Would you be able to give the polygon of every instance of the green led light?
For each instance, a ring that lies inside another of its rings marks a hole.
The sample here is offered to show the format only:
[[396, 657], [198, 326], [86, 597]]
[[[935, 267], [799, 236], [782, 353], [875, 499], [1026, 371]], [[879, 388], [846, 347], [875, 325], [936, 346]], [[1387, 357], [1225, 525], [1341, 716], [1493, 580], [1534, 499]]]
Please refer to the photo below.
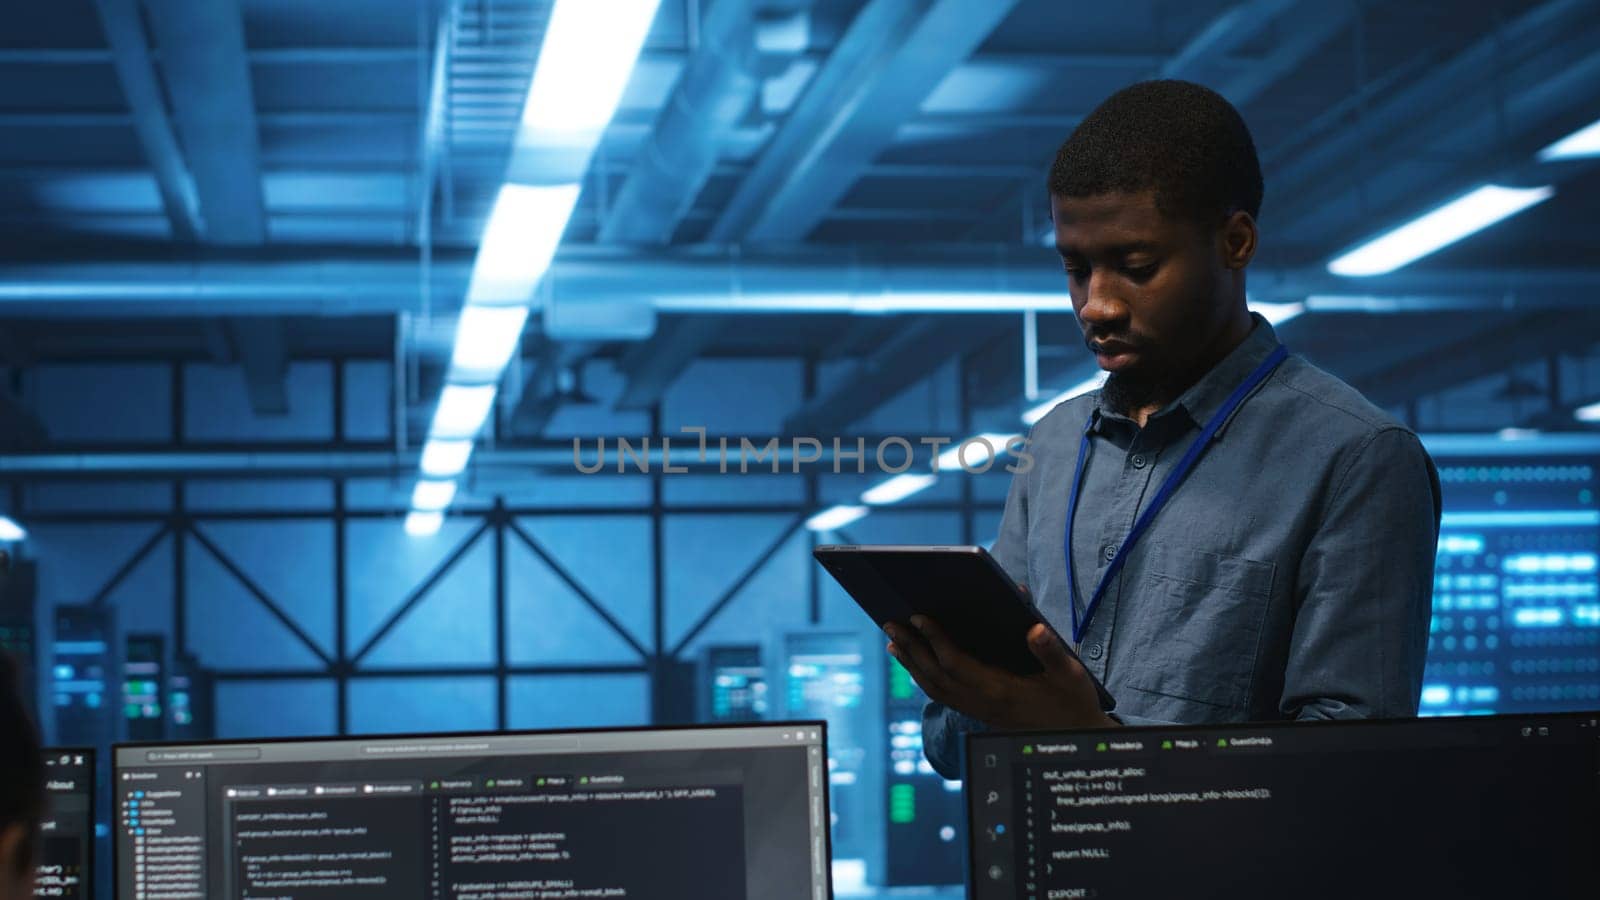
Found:
[[916, 687], [908, 671], [898, 662], [898, 661], [890, 659], [890, 693], [892, 698], [903, 700], [915, 698]]
[[1218, 747], [1227, 747], [1229, 742], [1224, 738], [1219, 738], [1217, 744]]
[[1108, 750], [1108, 744], [1106, 743], [1102, 742], [1097, 744], [1096, 748], [1097, 752], [1104, 752]]
[[915, 804], [915, 789], [913, 785], [907, 784], [898, 784], [891, 787], [890, 794], [890, 822], [897, 824], [906, 824], [915, 820], [916, 813]]
[[1025, 745], [1022, 750], [1023, 755], [1033, 754], [1034, 750], [1032, 745]]

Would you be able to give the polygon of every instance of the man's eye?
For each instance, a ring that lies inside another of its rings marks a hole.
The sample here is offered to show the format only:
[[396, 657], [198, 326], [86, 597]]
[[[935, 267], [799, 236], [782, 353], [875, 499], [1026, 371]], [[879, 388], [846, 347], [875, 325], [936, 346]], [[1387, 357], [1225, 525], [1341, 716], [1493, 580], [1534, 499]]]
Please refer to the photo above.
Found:
[[1123, 271], [1130, 277], [1136, 280], [1146, 280], [1154, 275], [1157, 271], [1158, 265], [1154, 263], [1134, 266], [1124, 266]]
[[1068, 277], [1074, 280], [1078, 280], [1086, 275], [1088, 270], [1086, 266], [1071, 262], [1064, 262], [1063, 267]]

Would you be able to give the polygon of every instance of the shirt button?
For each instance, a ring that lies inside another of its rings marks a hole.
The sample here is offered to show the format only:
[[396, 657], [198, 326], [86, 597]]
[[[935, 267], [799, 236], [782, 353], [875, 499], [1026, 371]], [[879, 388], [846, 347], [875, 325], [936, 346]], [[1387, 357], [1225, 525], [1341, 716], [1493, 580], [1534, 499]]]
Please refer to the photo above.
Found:
[[1099, 642], [1091, 642], [1087, 648], [1087, 654], [1090, 659], [1097, 660], [1102, 657], [1104, 650], [1103, 645]]
[[1147, 459], [1142, 455], [1136, 455], [1132, 457], [1131, 462], [1134, 468], [1141, 469], [1146, 465]]
[[1106, 545], [1103, 549], [1103, 558], [1108, 562], [1113, 561], [1117, 554], [1118, 548], [1114, 545]]

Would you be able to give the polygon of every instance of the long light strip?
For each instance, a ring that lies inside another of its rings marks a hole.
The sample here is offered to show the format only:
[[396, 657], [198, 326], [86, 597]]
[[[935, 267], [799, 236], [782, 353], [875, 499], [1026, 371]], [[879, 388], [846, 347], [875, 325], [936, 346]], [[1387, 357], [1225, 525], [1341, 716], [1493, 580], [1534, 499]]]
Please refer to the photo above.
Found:
[[496, 385], [491, 383], [478, 385], [446, 384], [441, 394], [441, 398], [431, 426], [429, 439], [471, 440], [475, 438], [490, 414], [496, 394]]
[[866, 506], [856, 505], [841, 505], [831, 507], [808, 518], [804, 526], [809, 530], [817, 532], [832, 531], [850, 524], [866, 516], [869, 511]]
[[429, 439], [424, 446], [421, 458], [421, 470], [424, 475], [431, 478], [452, 478], [463, 472], [473, 450], [473, 441], [469, 439]]
[[656, 14], [660, 0], [558, 0], [552, 13], [522, 116], [524, 125], [544, 132], [589, 133], [603, 129], [611, 120]]
[[1600, 120], [1597, 121], [1559, 140], [1540, 151], [1537, 157], [1542, 161], [1568, 160], [1600, 156]]
[[461, 311], [450, 367], [458, 373], [501, 373], [518, 346], [529, 312], [526, 305], [492, 306], [468, 303]]
[[455, 480], [442, 480], [422, 479], [417, 482], [414, 488], [412, 500], [412, 509], [419, 511], [442, 511], [449, 507], [454, 498], [457, 488]]
[[508, 163], [506, 181], [498, 193], [482, 236], [461, 314], [446, 383], [430, 429], [406, 530], [415, 536], [436, 533], [457, 489], [453, 479], [466, 468], [475, 438], [491, 414], [500, 379], [519, 344], [537, 286], [545, 276], [579, 197], [593, 152], [619, 104], [661, 0], [558, 0], [551, 14]]
[[404, 523], [405, 530], [408, 535], [415, 537], [422, 537], [434, 535], [441, 529], [444, 517], [443, 513], [438, 511], [423, 511], [413, 510], [407, 516]]
[[936, 475], [931, 474], [907, 472], [893, 477], [864, 492], [860, 498], [863, 503], [874, 506], [894, 504], [932, 486], [938, 479]]
[[950, 447], [937, 457], [937, 468], [940, 472], [949, 471], [988, 470], [1007, 452], [1007, 445], [1023, 436], [1016, 433], [1003, 433], [993, 432], [975, 435]]
[[9, 516], [0, 516], [0, 542], [17, 542], [26, 539], [28, 531]]
[[513, 304], [526, 307], [536, 286], [546, 273], [568, 223], [581, 189], [578, 183], [552, 185], [505, 184], [500, 189], [486, 225], [474, 264], [466, 300], [468, 304]]
[[1090, 377], [1045, 401], [1027, 409], [1022, 416], [1023, 423], [1031, 427], [1058, 405], [1069, 400], [1098, 389], [1103, 386], [1108, 376], [1102, 371]]
[[1368, 277], [1392, 272], [1552, 197], [1555, 192], [1553, 187], [1516, 188], [1490, 184], [1482, 186], [1368, 242], [1332, 260], [1327, 267], [1332, 274], [1350, 277]]
[[1600, 423], [1600, 403], [1595, 403], [1578, 408], [1574, 412], [1574, 417], [1576, 421], [1587, 423]]

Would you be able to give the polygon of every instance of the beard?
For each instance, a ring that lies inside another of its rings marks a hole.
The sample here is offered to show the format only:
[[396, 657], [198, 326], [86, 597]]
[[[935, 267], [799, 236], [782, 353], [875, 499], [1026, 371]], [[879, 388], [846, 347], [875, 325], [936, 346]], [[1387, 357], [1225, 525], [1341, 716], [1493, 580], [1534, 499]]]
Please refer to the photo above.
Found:
[[1163, 405], [1172, 398], [1163, 396], [1169, 391], [1164, 390], [1159, 379], [1143, 377], [1130, 373], [1114, 373], [1109, 376], [1102, 390], [1102, 401], [1115, 414], [1130, 418], [1135, 410], [1152, 406]]

